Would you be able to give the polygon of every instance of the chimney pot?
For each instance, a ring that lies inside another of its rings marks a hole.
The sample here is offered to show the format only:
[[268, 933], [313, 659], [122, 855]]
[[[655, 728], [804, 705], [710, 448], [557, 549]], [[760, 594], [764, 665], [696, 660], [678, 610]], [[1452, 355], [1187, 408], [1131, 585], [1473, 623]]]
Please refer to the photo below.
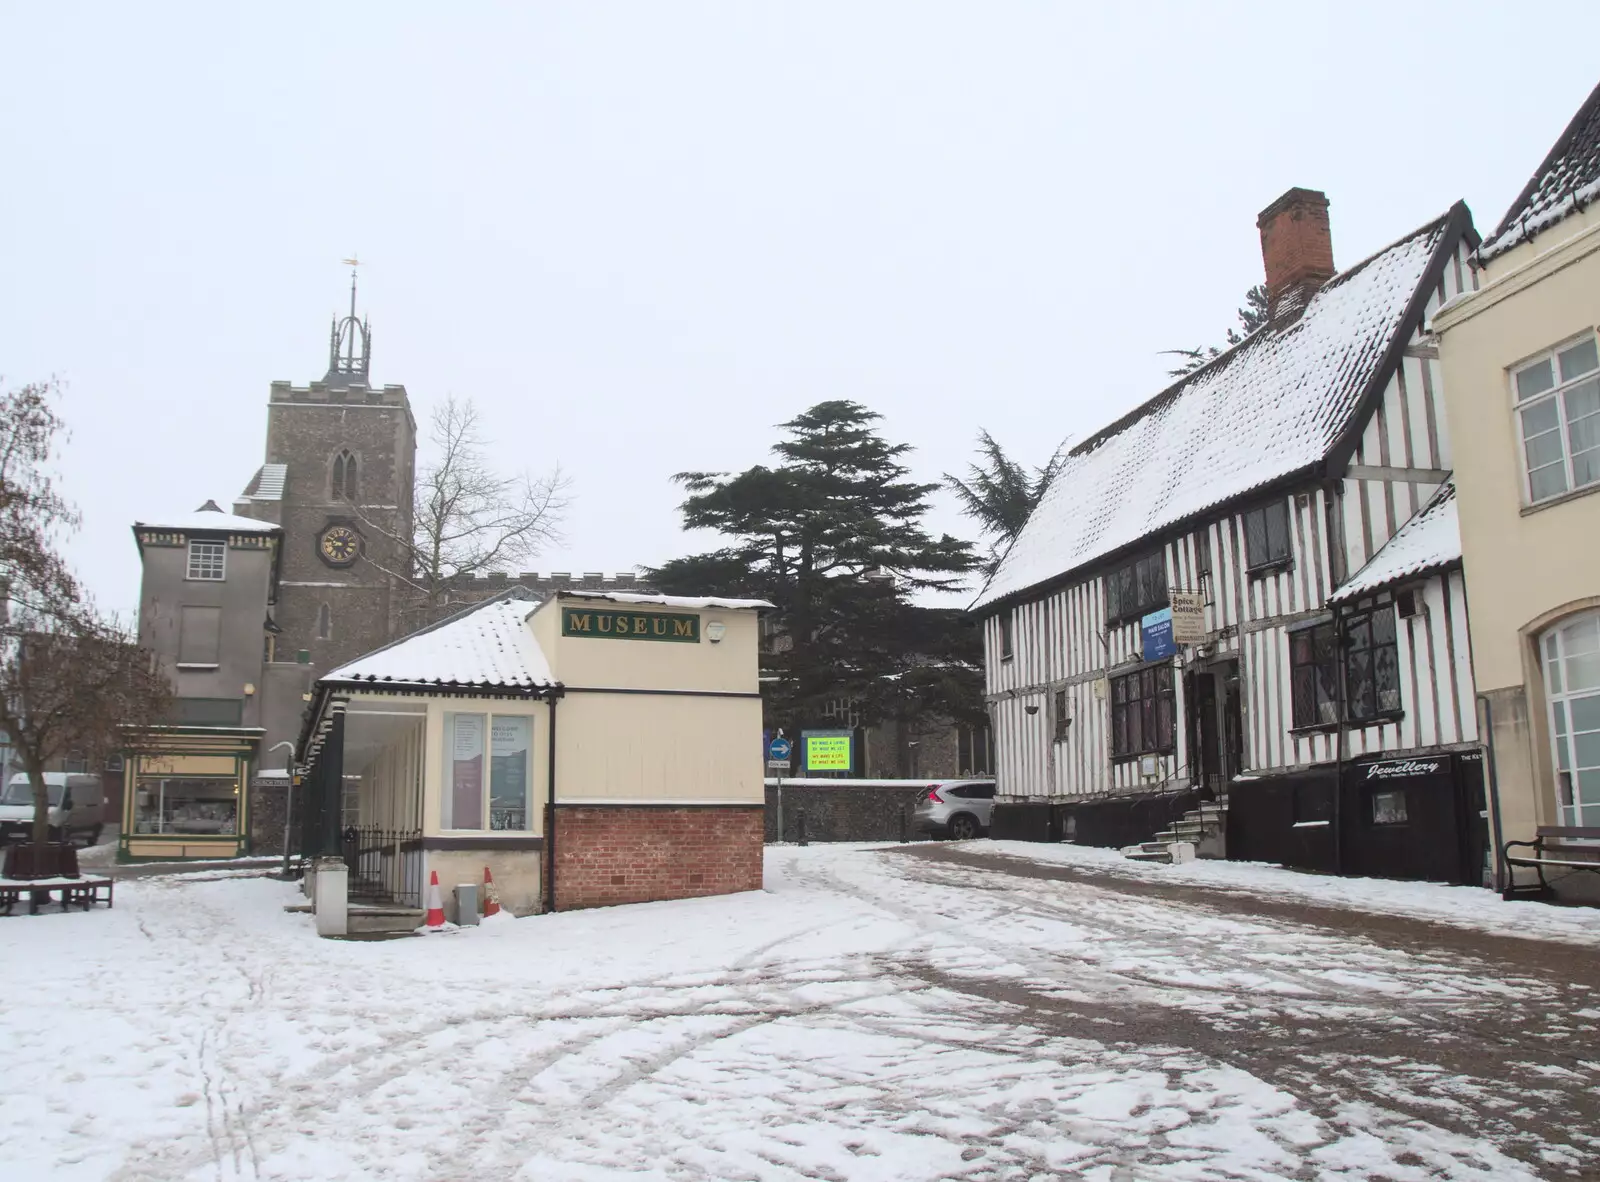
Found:
[[1274, 325], [1297, 317], [1318, 288], [1336, 274], [1332, 249], [1327, 197], [1323, 192], [1296, 187], [1291, 188], [1260, 213], [1258, 221], [1268, 294], [1268, 316]]

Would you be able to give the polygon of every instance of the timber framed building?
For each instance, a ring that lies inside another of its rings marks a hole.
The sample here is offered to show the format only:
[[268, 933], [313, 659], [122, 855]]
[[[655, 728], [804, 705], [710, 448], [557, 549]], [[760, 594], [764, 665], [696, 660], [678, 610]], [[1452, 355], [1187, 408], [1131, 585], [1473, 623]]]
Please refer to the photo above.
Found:
[[[1227, 802], [1227, 855], [1350, 872], [1479, 882], [1485, 842], [1470, 649], [1438, 357], [1424, 333], [1425, 318], [1474, 282], [1468, 261], [1479, 240], [1462, 204], [1342, 273], [1335, 273], [1325, 196], [1293, 188], [1259, 216], [1270, 308], [1266, 326], [1076, 447], [973, 609], [984, 621], [987, 696], [997, 741], [996, 836], [1120, 845], [1145, 839], [1203, 798]], [[1189, 618], [1181, 643], [1174, 643], [1173, 607]]]

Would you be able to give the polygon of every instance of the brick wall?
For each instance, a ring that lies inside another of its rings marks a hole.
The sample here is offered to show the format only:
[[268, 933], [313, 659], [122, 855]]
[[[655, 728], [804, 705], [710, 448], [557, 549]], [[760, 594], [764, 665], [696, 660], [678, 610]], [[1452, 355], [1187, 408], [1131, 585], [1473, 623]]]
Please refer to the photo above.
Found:
[[763, 814], [759, 807], [700, 808], [563, 806], [556, 809], [556, 904], [558, 910], [730, 893], [762, 888]]

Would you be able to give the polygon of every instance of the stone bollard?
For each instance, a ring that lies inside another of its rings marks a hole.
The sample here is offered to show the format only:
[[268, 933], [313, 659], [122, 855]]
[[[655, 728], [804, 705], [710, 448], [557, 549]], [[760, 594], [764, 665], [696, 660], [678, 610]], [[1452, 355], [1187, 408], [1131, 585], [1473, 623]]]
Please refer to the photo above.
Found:
[[1194, 861], [1196, 857], [1196, 848], [1193, 842], [1182, 841], [1172, 843], [1169, 847], [1171, 863], [1175, 865]]
[[318, 936], [348, 936], [348, 869], [343, 859], [338, 857], [324, 857], [317, 859], [314, 892], [315, 925]]

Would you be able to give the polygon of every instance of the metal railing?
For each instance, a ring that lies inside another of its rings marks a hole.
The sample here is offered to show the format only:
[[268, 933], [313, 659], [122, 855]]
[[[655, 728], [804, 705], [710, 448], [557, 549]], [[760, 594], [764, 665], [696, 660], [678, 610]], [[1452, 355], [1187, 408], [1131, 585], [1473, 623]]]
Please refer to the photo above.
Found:
[[342, 835], [342, 854], [349, 871], [349, 896], [352, 901], [413, 907], [422, 906], [422, 845], [420, 829], [402, 830], [358, 826], [345, 829]]

